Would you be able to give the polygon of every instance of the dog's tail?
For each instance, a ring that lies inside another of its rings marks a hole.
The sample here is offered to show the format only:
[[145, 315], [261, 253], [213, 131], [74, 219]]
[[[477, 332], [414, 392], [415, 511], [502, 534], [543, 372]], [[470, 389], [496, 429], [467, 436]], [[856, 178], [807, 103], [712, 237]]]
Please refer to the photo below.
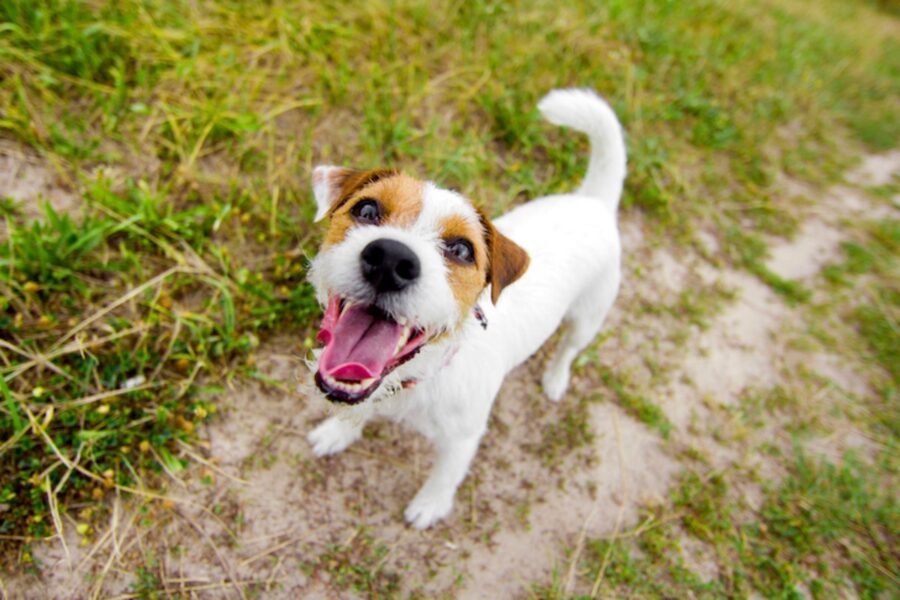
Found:
[[588, 135], [591, 143], [591, 154], [587, 173], [577, 193], [600, 198], [614, 210], [617, 206], [623, 187], [626, 170], [626, 150], [623, 131], [619, 122], [611, 107], [593, 91], [584, 89], [565, 89], [551, 91], [538, 103], [538, 108], [547, 120], [556, 125], [572, 128]]

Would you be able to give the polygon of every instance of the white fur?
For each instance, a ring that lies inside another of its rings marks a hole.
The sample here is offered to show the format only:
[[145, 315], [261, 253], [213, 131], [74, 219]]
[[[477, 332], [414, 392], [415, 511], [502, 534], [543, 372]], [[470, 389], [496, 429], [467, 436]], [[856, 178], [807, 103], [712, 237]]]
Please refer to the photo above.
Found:
[[[485, 330], [471, 315], [456, 336], [426, 346], [419, 355], [393, 372], [373, 397], [323, 422], [308, 436], [317, 456], [341, 451], [358, 438], [366, 421], [379, 416], [408, 424], [433, 441], [438, 457], [430, 476], [404, 512], [408, 522], [418, 528], [428, 527], [449, 514], [457, 486], [462, 482], [487, 426], [489, 411], [507, 373], [532, 355], [564, 321], [568, 326], [543, 376], [544, 391], [552, 401], [560, 400], [568, 387], [572, 359], [594, 339], [617, 295], [620, 279], [620, 246], [615, 213], [625, 174], [625, 149], [622, 131], [610, 107], [590, 90], [557, 90], [547, 95], [538, 106], [548, 120], [589, 134], [593, 153], [579, 193], [550, 196], [524, 204], [494, 222], [495, 227], [526, 250], [532, 261], [522, 278], [502, 291], [496, 306], [492, 305], [488, 288], [479, 301], [489, 324]], [[371, 237], [363, 229], [374, 229], [382, 236], [387, 228], [357, 228], [339, 245], [323, 252], [314, 263], [312, 280], [321, 295], [336, 286], [356, 289], [359, 245]], [[457, 194], [429, 186], [419, 227], [388, 232], [430, 258], [428, 231], [434, 231], [433, 220], [449, 211], [476, 214]], [[452, 295], [435, 280], [445, 278], [446, 268], [429, 258], [422, 261], [423, 277], [429, 278], [428, 291], [411, 295], [399, 310], [412, 311], [424, 318], [448, 308], [430, 308], [424, 305], [439, 305]], [[414, 377], [420, 382], [413, 388], [400, 390], [398, 382]]]
[[326, 165], [315, 167], [312, 176], [314, 197], [317, 204], [317, 210], [314, 219], [317, 222], [324, 218], [330, 209], [334, 198], [334, 193], [329, 175], [334, 172], [340, 169], [340, 167]]

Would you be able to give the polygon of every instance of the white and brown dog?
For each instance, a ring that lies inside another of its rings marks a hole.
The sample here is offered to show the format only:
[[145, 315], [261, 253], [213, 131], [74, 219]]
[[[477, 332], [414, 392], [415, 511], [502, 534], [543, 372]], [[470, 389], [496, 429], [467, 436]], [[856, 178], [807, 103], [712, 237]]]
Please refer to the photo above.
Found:
[[532, 201], [491, 222], [460, 194], [391, 170], [360, 171], [320, 165], [313, 172], [314, 193], [318, 206], [317, 219], [331, 218], [321, 250], [312, 263], [310, 277], [325, 311], [318, 340], [324, 344], [314, 367], [317, 386], [329, 400], [350, 406], [322, 423], [307, 436], [319, 457], [340, 452], [359, 438], [368, 419], [384, 417], [410, 425], [433, 442], [438, 454], [430, 476], [405, 511], [407, 521], [422, 529], [447, 516], [487, 426], [490, 409], [507, 373], [537, 351], [564, 320], [568, 326], [542, 377], [544, 393], [557, 402], [567, 390], [572, 360], [594, 339], [617, 295], [620, 279], [620, 246], [616, 215], [626, 170], [626, 153], [621, 127], [612, 109], [593, 92], [582, 90], [556, 90], [540, 101], [539, 108], [548, 121], [587, 133], [592, 147], [587, 175], [577, 192]]

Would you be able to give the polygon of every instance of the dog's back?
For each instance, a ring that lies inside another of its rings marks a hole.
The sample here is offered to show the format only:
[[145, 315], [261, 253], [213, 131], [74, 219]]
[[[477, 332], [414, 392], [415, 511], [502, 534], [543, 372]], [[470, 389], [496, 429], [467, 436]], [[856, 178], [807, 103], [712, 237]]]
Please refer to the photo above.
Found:
[[[497, 323], [496, 331], [487, 331], [492, 343], [507, 348], [507, 371], [525, 360], [539, 348], [564, 320], [570, 322], [569, 334], [578, 333], [571, 342], [580, 350], [593, 339], [617, 293], [620, 279], [620, 249], [616, 213], [625, 175], [626, 157], [622, 130], [611, 108], [593, 92], [585, 90], [556, 90], [547, 95], [539, 104], [540, 110], [549, 121], [587, 133], [591, 142], [590, 162], [583, 182], [575, 193], [550, 196], [526, 203], [495, 221], [496, 227], [527, 250], [531, 258], [529, 269], [490, 312], [488, 321]], [[557, 383], [547, 394], [556, 399], [564, 392]], [[559, 350], [567, 356], [565, 338]]]

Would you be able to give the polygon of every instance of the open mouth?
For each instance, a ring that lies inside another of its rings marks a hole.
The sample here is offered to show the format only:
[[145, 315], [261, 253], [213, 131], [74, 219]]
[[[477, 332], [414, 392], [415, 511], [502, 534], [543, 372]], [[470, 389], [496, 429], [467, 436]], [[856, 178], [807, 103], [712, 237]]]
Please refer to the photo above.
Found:
[[385, 376], [415, 355], [429, 338], [425, 330], [411, 325], [403, 319], [396, 320], [374, 305], [359, 304], [333, 295], [329, 301], [317, 339], [326, 346], [320, 356], [315, 381], [320, 390], [332, 401], [354, 404], [362, 401], [375, 391]]

